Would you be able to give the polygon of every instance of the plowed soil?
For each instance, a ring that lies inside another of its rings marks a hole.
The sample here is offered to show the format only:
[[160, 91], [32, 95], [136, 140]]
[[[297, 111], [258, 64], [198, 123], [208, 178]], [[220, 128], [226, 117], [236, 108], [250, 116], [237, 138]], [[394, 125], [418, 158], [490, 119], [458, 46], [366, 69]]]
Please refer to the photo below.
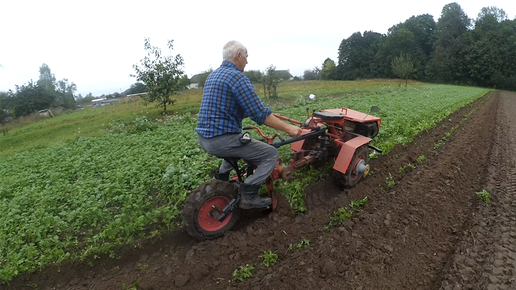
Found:
[[[226, 236], [213, 241], [195, 242], [182, 229], [131, 249], [121, 249], [115, 259], [105, 257], [83, 264], [69, 263], [44, 269], [38, 272], [16, 278], [10, 286], [0, 285], [4, 289], [277, 289], [516, 289], [516, 137], [516, 94], [495, 91], [458, 111], [429, 131], [424, 132], [409, 145], [396, 147], [390, 154], [371, 161], [372, 174], [350, 190], [342, 192], [328, 179], [306, 188], [307, 214], [295, 217], [283, 209], [270, 214], [244, 219]], [[340, 226], [324, 229], [336, 210], [364, 197], [369, 199], [361, 211]], [[252, 277], [237, 282], [232, 279], [234, 270], [247, 264], [255, 266]], [[259, 256], [270, 249], [279, 255], [278, 262], [267, 268]], [[485, 189], [490, 195], [490, 204], [485, 203], [475, 194]], [[434, 145], [453, 130], [452, 134], [437, 150]], [[304, 237], [310, 244], [300, 248], [295, 247]], [[411, 163], [415, 168], [407, 167], [400, 173], [400, 168]], [[426, 157], [422, 163], [416, 160], [421, 156]]]

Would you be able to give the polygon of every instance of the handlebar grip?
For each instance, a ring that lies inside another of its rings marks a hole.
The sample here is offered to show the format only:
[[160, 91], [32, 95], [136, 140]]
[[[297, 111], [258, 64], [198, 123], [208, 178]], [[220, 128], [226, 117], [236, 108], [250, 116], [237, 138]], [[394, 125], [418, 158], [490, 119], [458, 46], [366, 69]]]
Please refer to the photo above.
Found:
[[242, 130], [250, 130], [251, 128], [251, 126], [245, 126], [247, 127], [243, 127]]

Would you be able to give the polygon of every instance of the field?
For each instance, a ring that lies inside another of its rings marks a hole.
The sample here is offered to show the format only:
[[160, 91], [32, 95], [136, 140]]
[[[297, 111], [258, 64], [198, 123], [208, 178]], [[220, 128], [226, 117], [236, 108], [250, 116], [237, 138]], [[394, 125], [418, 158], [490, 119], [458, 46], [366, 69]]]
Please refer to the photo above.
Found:
[[[454, 285], [465, 273], [459, 272], [464, 262], [455, 252], [458, 245], [469, 241], [464, 231], [474, 227], [477, 212], [489, 215], [498, 201], [499, 172], [487, 165], [502, 161], [503, 152], [490, 149], [495, 141], [503, 137], [495, 123], [497, 114], [498, 102], [507, 101], [512, 96], [478, 88], [421, 84], [412, 84], [407, 89], [389, 81], [363, 82], [299, 83], [298, 88], [285, 88], [280, 99], [271, 103], [275, 112], [300, 120], [306, 116], [305, 108], [336, 108], [344, 106], [365, 112], [373, 105], [379, 106], [383, 125], [373, 144], [386, 152], [372, 161], [373, 173], [356, 187], [342, 194], [326, 178], [329, 170], [322, 168], [296, 172], [296, 180], [278, 186], [292, 206], [263, 217], [250, 216], [225, 237], [214, 241], [195, 243], [184, 234], [178, 222], [182, 203], [187, 193], [205, 180], [219, 161], [205, 154], [197, 146], [194, 132], [195, 116], [179, 114], [152, 121], [153, 111], [146, 117], [145, 108], [128, 109], [132, 104], [104, 109], [115, 119], [84, 135], [76, 129], [80, 126], [90, 128], [73, 118], [96, 119], [93, 110], [75, 113], [43, 122], [11, 129], [10, 136], [0, 138], [0, 209], [4, 214], [0, 218], [0, 279], [12, 282], [11, 289], [61, 289], [169, 289], [173, 285], [187, 289], [224, 289], [228, 287], [247, 289], [257, 285], [266, 289], [301, 288], [311, 285], [329, 289], [415, 289]], [[56, 127], [59, 122], [70, 125], [77, 134], [63, 134], [59, 143], [41, 143], [34, 148], [30, 143], [10, 143], [19, 134], [39, 134], [50, 124]], [[261, 264], [264, 251], [276, 253], [279, 261], [269, 268]], [[490, 192], [491, 204], [484, 206], [476, 192]], [[250, 270], [253, 265], [252, 277], [240, 279], [238, 268]], [[316, 91], [317, 101], [311, 103], [305, 96]], [[194, 107], [185, 101], [183, 106], [185, 114]], [[346, 219], [346, 209], [354, 213]], [[194, 105], [200, 99], [189, 97]], [[17, 276], [38, 269], [34, 274]], [[124, 111], [117, 117], [115, 111]]]

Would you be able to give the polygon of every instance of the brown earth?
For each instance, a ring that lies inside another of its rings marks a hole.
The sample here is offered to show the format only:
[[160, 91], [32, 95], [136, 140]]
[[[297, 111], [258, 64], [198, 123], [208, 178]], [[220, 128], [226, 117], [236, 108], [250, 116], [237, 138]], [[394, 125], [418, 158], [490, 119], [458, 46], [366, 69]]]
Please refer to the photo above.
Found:
[[[354, 188], [345, 192], [339, 191], [329, 179], [306, 188], [307, 214], [294, 217], [282, 211], [242, 220], [235, 229], [222, 238], [213, 241], [195, 242], [181, 230], [134, 248], [120, 251], [117, 259], [101, 258], [86, 264], [74, 263], [50, 267], [41, 271], [15, 279], [10, 286], [0, 285], [1, 289], [250, 289], [516, 289], [516, 199], [513, 195], [516, 191], [516, 148], [513, 144], [516, 137], [516, 94], [494, 92], [461, 109], [405, 147], [399, 145], [390, 154], [371, 161], [372, 173]], [[361, 199], [367, 196], [369, 201], [362, 210], [341, 226], [325, 230], [330, 218], [338, 208], [348, 206], [351, 200]], [[253, 276], [241, 282], [232, 281], [234, 269], [247, 264], [254, 265]], [[261, 264], [260, 254], [271, 249], [279, 255], [278, 262], [268, 268]], [[490, 193], [491, 203], [486, 205], [474, 194], [484, 189]], [[433, 146], [456, 126], [456, 131], [437, 150]], [[289, 250], [289, 245], [297, 245], [303, 238], [309, 240], [309, 246]], [[417, 166], [400, 173], [399, 168], [410, 163]], [[396, 185], [389, 189], [386, 182], [391, 176]], [[427, 159], [419, 164], [416, 159], [423, 154]]]

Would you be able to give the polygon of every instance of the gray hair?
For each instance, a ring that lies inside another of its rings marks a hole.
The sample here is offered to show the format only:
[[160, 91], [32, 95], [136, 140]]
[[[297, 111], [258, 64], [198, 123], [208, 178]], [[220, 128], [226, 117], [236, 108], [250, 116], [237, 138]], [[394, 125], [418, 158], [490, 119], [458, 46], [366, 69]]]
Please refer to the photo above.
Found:
[[240, 42], [236, 41], [229, 41], [223, 48], [223, 60], [227, 61], [231, 61], [235, 60], [238, 53], [244, 54], [248, 53], [246, 47], [241, 44]]

